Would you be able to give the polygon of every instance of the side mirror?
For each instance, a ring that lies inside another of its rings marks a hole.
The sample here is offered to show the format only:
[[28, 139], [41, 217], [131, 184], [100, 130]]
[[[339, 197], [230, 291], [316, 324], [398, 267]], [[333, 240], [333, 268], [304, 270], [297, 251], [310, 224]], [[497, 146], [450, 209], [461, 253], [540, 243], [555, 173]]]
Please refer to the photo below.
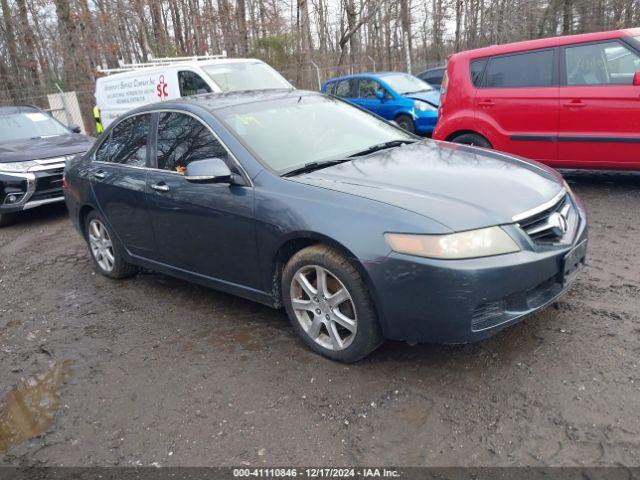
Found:
[[226, 163], [221, 158], [212, 158], [208, 159], [193, 161], [187, 165], [185, 173], [185, 178], [187, 181], [199, 183], [231, 183], [232, 177], [232, 173]]
[[640, 70], [636, 71], [633, 78], [633, 83], [632, 81], [633, 86], [640, 86]]
[[383, 102], [385, 98], [385, 94], [382, 90], [378, 90], [376, 93], [376, 98], [382, 102]]
[[68, 127], [71, 132], [76, 133], [81, 133], [81, 127], [76, 124], [70, 124]]

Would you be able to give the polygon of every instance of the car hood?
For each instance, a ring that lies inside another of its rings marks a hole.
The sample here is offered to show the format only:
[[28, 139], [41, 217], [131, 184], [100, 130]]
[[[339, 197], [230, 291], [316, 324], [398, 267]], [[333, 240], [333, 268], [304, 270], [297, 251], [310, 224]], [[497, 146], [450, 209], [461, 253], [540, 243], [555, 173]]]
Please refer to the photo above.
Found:
[[440, 90], [429, 90], [429, 91], [411, 94], [405, 95], [408, 97], [414, 99], [425, 101], [437, 107], [440, 103]]
[[15, 162], [46, 158], [83, 153], [89, 150], [95, 139], [88, 136], [77, 134], [70, 134], [51, 137], [5, 142], [0, 142], [0, 163]]
[[395, 206], [430, 218], [454, 231], [460, 231], [504, 224], [513, 223], [513, 216], [539, 206], [553, 198], [563, 188], [560, 174], [546, 166], [496, 152], [467, 146], [427, 140], [426, 141], [382, 151], [344, 163], [292, 178], [296, 181], [361, 197]]

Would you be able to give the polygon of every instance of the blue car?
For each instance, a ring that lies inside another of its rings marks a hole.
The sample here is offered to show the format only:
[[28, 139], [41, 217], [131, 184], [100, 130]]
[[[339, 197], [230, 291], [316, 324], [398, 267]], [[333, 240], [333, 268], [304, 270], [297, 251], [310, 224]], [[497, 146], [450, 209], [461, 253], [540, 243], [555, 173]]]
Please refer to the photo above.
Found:
[[402, 72], [383, 72], [372, 74], [360, 74], [341, 77], [327, 81], [320, 91], [339, 97], [374, 113], [385, 119], [397, 122], [399, 126], [412, 133], [417, 133], [423, 135], [430, 135], [435, 127], [438, 117], [438, 109], [440, 98], [440, 91], [418, 78]]

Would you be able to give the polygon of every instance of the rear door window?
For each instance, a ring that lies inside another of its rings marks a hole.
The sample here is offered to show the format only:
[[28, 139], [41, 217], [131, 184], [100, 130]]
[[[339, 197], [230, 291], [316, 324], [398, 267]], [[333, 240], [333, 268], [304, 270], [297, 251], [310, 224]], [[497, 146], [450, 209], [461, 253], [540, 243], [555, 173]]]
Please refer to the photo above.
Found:
[[512, 55], [493, 57], [489, 63], [487, 70], [484, 76], [484, 87], [492, 88], [548, 87], [554, 84], [554, 50], [542, 50]]
[[179, 71], [178, 74], [180, 93], [182, 97], [190, 96], [205, 93], [211, 92], [211, 89], [208, 84], [204, 81], [200, 75], [192, 71]]
[[147, 164], [147, 145], [150, 126], [150, 114], [141, 114], [127, 118], [118, 123], [112, 130], [108, 137], [100, 146], [96, 152], [95, 159], [99, 161], [132, 166], [139, 167], [145, 167]]
[[588, 85], [632, 85], [634, 73], [640, 69], [640, 57], [633, 51], [617, 41], [575, 46], [565, 48], [565, 64], [567, 85], [573, 86]]
[[184, 173], [188, 164], [193, 161], [206, 159], [217, 158], [228, 161], [228, 154], [225, 148], [202, 122], [186, 114], [172, 112], [170, 113], [162, 113], [158, 124], [157, 139], [157, 168], [180, 173]]

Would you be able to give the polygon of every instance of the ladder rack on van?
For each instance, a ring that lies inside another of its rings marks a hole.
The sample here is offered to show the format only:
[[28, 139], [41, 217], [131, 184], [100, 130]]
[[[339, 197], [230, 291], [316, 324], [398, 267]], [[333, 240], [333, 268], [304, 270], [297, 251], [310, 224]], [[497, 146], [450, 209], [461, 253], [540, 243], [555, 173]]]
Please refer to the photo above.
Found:
[[182, 57], [174, 57], [156, 58], [150, 57], [150, 61], [142, 63], [125, 63], [121, 60], [118, 60], [119, 66], [118, 68], [103, 69], [100, 65], [97, 68], [98, 73], [107, 74], [127, 72], [133, 70], [158, 66], [165, 66], [180, 63], [195, 61], [218, 60], [227, 58], [226, 51], [218, 55], [210, 55]]

